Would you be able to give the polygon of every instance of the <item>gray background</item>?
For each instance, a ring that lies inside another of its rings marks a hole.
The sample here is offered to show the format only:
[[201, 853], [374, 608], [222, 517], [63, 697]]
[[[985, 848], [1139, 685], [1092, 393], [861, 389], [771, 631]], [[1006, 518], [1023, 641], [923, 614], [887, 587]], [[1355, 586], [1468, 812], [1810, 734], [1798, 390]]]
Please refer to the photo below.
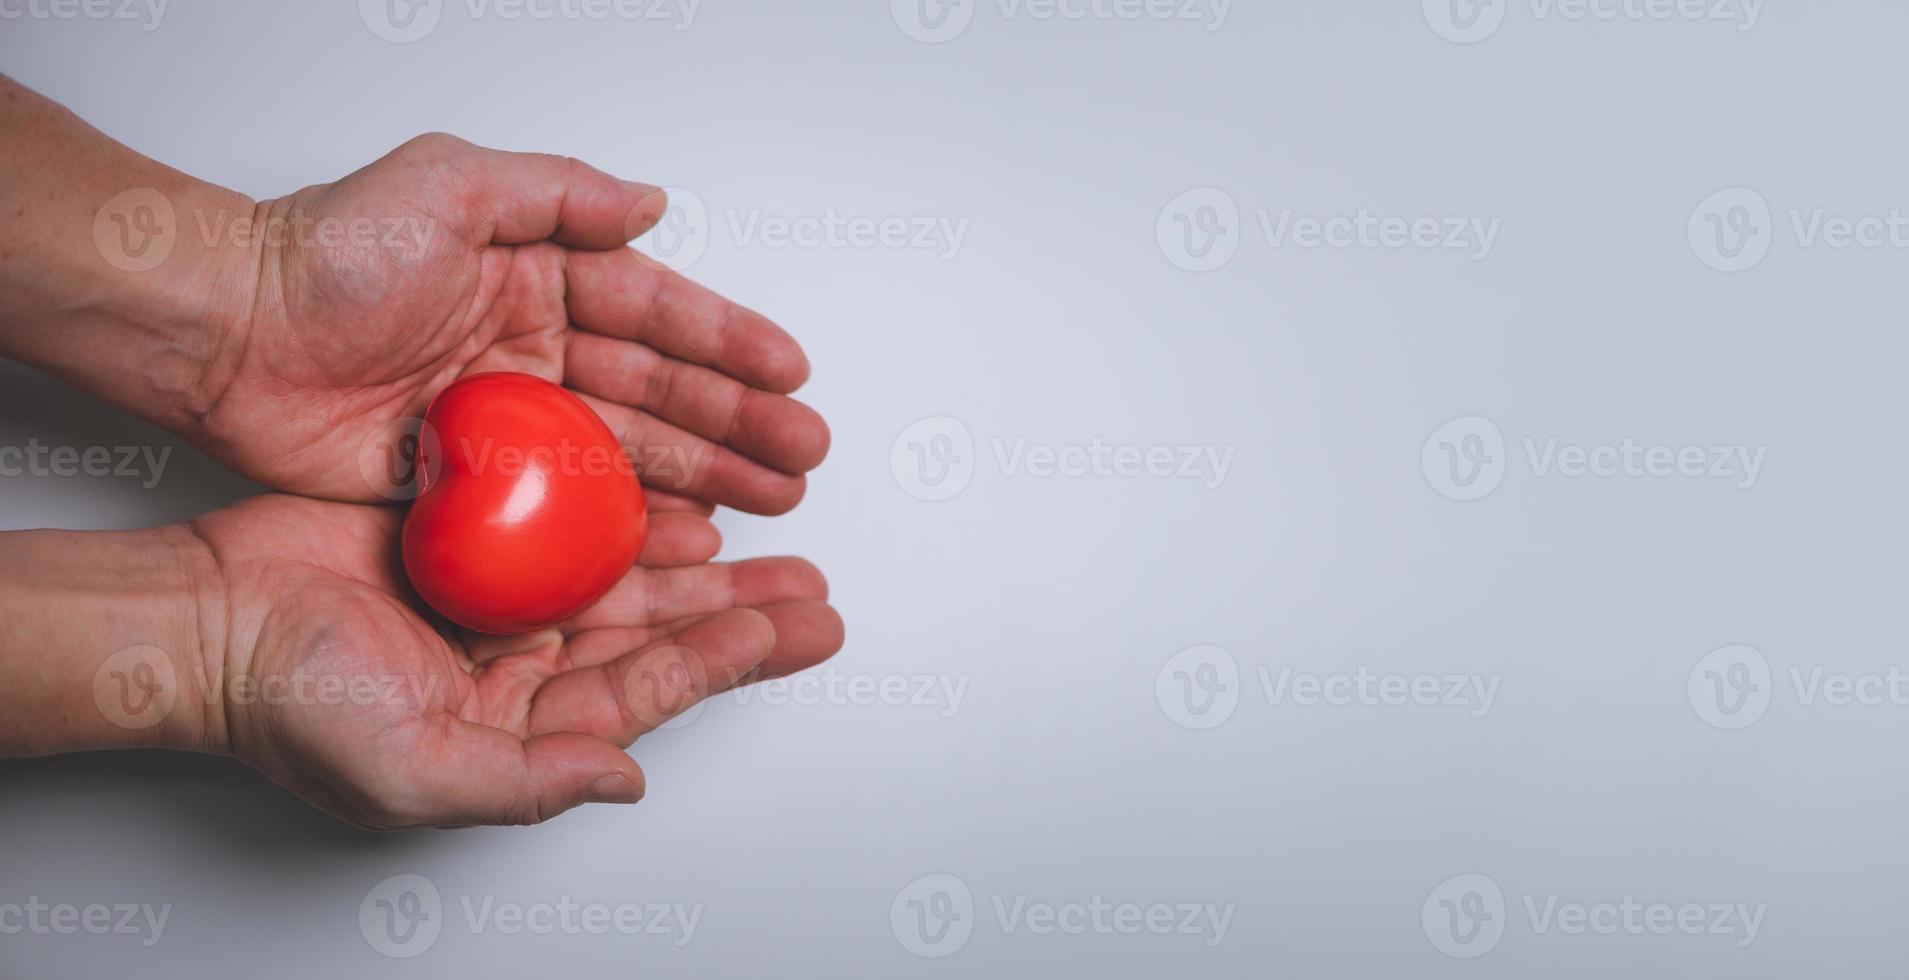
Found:
[[[1582, 17], [1540, 0], [1486, 6], [1476, 42], [1454, 41], [1443, 2], [1234, 3], [1224, 21], [1035, 17], [1042, 8], [969, 0], [938, 44], [916, 39], [911, 2], [705, 2], [691, 21], [519, 19], [449, 0], [428, 37], [392, 44], [354, 4], [174, 0], [156, 24], [36, 15], [0, 21], [0, 67], [148, 155], [259, 197], [338, 177], [421, 131], [579, 156], [623, 176], [690, 189], [704, 208], [665, 227], [693, 276], [781, 320], [806, 344], [817, 370], [804, 396], [831, 420], [835, 448], [800, 510], [779, 520], [723, 515], [730, 556], [799, 552], [827, 571], [850, 632], [834, 676], [965, 684], [959, 704], [718, 702], [632, 749], [651, 779], [641, 806], [579, 810], [544, 827], [368, 837], [338, 826], [233, 763], [149, 753], [0, 763], [0, 901], [171, 904], [163, 938], [0, 934], [0, 976], [585, 976], [1895, 976], [1909, 893], [1901, 886], [1904, 703], [1833, 705], [1809, 678], [1881, 675], [1909, 661], [1901, 636], [1900, 280], [1909, 249], [1804, 242], [1790, 216], [1884, 216], [1909, 204], [1902, 176], [1902, 3], [1768, 1], [1755, 21]], [[4, 526], [132, 527], [179, 519], [253, 490], [182, 449], [152, 492], [126, 480], [16, 476], [0, 482]], [[551, 903], [700, 903], [694, 937], [474, 933], [459, 902]], [[167, 440], [15, 367], [0, 373], [0, 444], [157, 445]], [[1492, 251], [1274, 244], [1259, 227], [1284, 209], [1311, 216], [1459, 217], [1501, 222]], [[1235, 449], [1226, 480], [1007, 473], [996, 453], [1029, 444]], [[1259, 681], [1287, 669], [1314, 675], [1479, 675], [1498, 684], [1488, 712], [1461, 705], [1274, 703]], [[1742, 447], [1767, 453], [1757, 479], [1539, 472], [1530, 444]], [[1570, 934], [1526, 907], [1624, 900], [1763, 906], [1757, 935]], [[995, 905], [1089, 903], [1233, 905], [1226, 936], [1036, 933]], [[751, 216], [842, 216], [967, 221], [959, 251], [785, 245], [737, 234]], [[422, 874], [440, 894], [440, 937], [409, 962], [382, 956], [357, 913], [382, 880]], [[1711, 210], [1762, 262], [1725, 273], [1701, 201], [1740, 186], [1770, 212]], [[948, 436], [951, 500], [918, 500], [912, 423]], [[1183, 218], [1235, 253], [1205, 273], [1175, 243]], [[967, 913], [951, 933], [910, 929], [909, 897]], [[1240, 214], [1169, 208], [1186, 190], [1211, 187]], [[1441, 897], [1494, 916], [1483, 933], [1441, 918]], [[1448, 477], [1451, 463], [1501, 483], [1477, 501]]]

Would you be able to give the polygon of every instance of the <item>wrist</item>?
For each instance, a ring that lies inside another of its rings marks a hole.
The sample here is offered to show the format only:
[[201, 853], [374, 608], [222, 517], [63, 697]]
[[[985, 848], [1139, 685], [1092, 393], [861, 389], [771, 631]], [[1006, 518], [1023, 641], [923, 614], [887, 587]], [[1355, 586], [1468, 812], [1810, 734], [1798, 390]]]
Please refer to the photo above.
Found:
[[30, 364], [141, 417], [177, 429], [210, 406], [240, 351], [257, 284], [261, 249], [250, 232], [258, 206], [245, 196], [187, 176], [113, 142], [65, 110], [0, 77], [0, 209], [9, 219], [0, 223], [0, 287], [0, 354]]
[[170, 527], [138, 532], [33, 531], [0, 533], [0, 755], [39, 755], [88, 749], [149, 747], [223, 752], [226, 742], [223, 706], [215, 651], [222, 648], [222, 589], [213, 553], [186, 527]]
[[[264, 246], [254, 231], [261, 206], [245, 195], [181, 176], [175, 181], [157, 180], [133, 190], [146, 204], [104, 203], [95, 222], [99, 263], [62, 321], [68, 338], [48, 356], [45, 367], [127, 410], [175, 432], [189, 432], [210, 413], [239, 367], [258, 286]], [[123, 244], [145, 206], [156, 210], [164, 238], [149, 246], [141, 263], [128, 264]], [[149, 269], [144, 266], [163, 250], [164, 258]]]

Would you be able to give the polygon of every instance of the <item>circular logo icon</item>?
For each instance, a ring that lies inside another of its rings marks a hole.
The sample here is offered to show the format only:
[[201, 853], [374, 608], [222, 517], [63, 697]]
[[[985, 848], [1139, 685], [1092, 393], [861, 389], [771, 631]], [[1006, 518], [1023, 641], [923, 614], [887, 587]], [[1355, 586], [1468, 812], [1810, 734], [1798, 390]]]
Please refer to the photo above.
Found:
[[1448, 956], [1464, 959], [1474, 958], [1490, 952], [1502, 939], [1506, 925], [1506, 906], [1503, 891], [1493, 879], [1481, 874], [1462, 874], [1447, 879], [1434, 888], [1424, 901], [1421, 916], [1424, 933], [1433, 946]]
[[898, 485], [911, 496], [924, 501], [940, 501], [949, 499], [961, 493], [971, 480], [976, 462], [973, 438], [966, 425], [953, 417], [939, 416], [919, 420], [903, 431], [891, 446], [891, 471]]
[[1733, 187], [1716, 192], [1699, 203], [1690, 216], [1687, 227], [1688, 242], [1693, 252], [1703, 264], [1715, 270], [1728, 273], [1741, 272], [1757, 266], [1766, 258], [1774, 239], [1775, 231], [1771, 209], [1767, 201], [1759, 192], [1747, 187]]
[[890, 0], [891, 13], [896, 24], [907, 36], [921, 42], [935, 44], [952, 40], [966, 31], [974, 15], [975, 0]]
[[890, 921], [892, 932], [902, 947], [916, 956], [932, 959], [952, 956], [963, 948], [971, 937], [975, 926], [974, 901], [971, 891], [959, 877], [949, 874], [930, 874], [916, 879], [898, 892], [891, 904]]
[[684, 716], [701, 706], [703, 692], [728, 685], [713, 682], [704, 674], [700, 655], [686, 647], [670, 644], [644, 651], [628, 668], [623, 679], [624, 704], [646, 731], [688, 724]]
[[150, 271], [164, 263], [176, 245], [178, 229], [175, 211], [169, 199], [160, 191], [149, 188], [134, 188], [115, 195], [97, 211], [92, 230], [98, 253], [113, 267], [128, 272]]
[[1767, 710], [1772, 698], [1772, 673], [1767, 659], [1753, 647], [1739, 644], [1722, 647], [1708, 653], [1693, 666], [1687, 678], [1686, 692], [1691, 707], [1697, 716], [1709, 725], [1722, 730], [1742, 729], [1756, 723]]
[[103, 715], [116, 726], [131, 730], [142, 730], [155, 726], [168, 717], [175, 706], [179, 695], [179, 684], [170, 659], [158, 648], [148, 645], [137, 645], [120, 650], [106, 659], [95, 672], [93, 691], [96, 704]]
[[676, 271], [684, 271], [701, 259], [709, 245], [710, 225], [708, 210], [702, 198], [693, 191], [682, 187], [668, 187], [663, 189], [667, 199], [665, 210], [655, 226], [633, 244], [637, 249]]
[[442, 0], [359, 0], [358, 5], [363, 22], [374, 35], [387, 42], [400, 44], [418, 41], [431, 34], [438, 24], [442, 13]]
[[1163, 255], [1176, 267], [1191, 272], [1209, 272], [1225, 266], [1236, 254], [1242, 235], [1239, 209], [1231, 196], [1219, 188], [1205, 187], [1185, 191], [1168, 203], [1158, 216], [1156, 228], [1156, 241]]
[[442, 902], [437, 888], [427, 877], [415, 874], [401, 874], [387, 878], [370, 889], [361, 902], [358, 916], [361, 933], [371, 948], [386, 957], [401, 959], [415, 957], [429, 950], [437, 940], [443, 925]]
[[1421, 0], [1426, 22], [1439, 36], [1454, 43], [1468, 44], [1488, 39], [1500, 29], [1506, 13], [1507, 0]]
[[1472, 501], [1480, 499], [1495, 491], [1503, 479], [1507, 464], [1503, 433], [1495, 423], [1483, 417], [1472, 416], [1454, 419], [1437, 428], [1423, 444], [1421, 459], [1423, 473], [1432, 487], [1443, 496], [1457, 501]]
[[358, 456], [360, 473], [367, 486], [385, 499], [397, 501], [415, 499], [425, 483], [435, 481], [443, 466], [443, 451], [434, 428], [418, 417], [404, 417], [379, 425], [362, 443]]
[[1228, 720], [1236, 709], [1241, 696], [1239, 669], [1236, 661], [1228, 651], [1212, 644], [1184, 649], [1167, 660], [1156, 676], [1155, 694], [1158, 704], [1167, 718], [1184, 728], [1202, 730], [1214, 728]]
[[697, 701], [654, 728], [658, 731], [673, 731], [686, 727], [694, 722], [703, 712], [708, 703], [708, 698]]

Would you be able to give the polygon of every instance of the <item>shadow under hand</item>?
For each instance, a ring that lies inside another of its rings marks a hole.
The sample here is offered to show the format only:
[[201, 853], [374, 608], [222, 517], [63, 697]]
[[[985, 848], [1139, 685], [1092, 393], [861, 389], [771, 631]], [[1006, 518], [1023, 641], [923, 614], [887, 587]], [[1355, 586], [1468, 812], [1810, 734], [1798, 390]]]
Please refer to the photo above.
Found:
[[0, 482], [0, 529], [51, 527], [78, 530], [142, 528], [184, 520], [267, 489], [230, 472], [167, 431], [134, 418], [23, 365], [0, 359], [0, 449], [7, 450]]
[[7, 788], [0, 804], [0, 829], [12, 824], [46, 827], [49, 813], [60, 822], [109, 823], [94, 830], [167, 839], [169, 846], [203, 847], [226, 854], [236, 853], [250, 865], [281, 865], [284, 871], [330, 863], [342, 856], [400, 852], [420, 855], [452, 835], [423, 833], [378, 833], [356, 829], [314, 808], [236, 760], [184, 752], [143, 750], [81, 753], [46, 758], [0, 760], [0, 784]]

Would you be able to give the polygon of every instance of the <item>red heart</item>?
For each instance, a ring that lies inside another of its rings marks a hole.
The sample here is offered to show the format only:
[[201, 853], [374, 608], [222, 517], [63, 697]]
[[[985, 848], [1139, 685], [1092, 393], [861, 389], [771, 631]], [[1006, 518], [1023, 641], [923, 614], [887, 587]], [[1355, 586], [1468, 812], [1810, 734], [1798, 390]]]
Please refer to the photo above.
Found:
[[644, 497], [630, 457], [594, 410], [559, 385], [523, 373], [484, 373], [463, 378], [440, 392], [427, 408], [418, 453], [420, 494], [403, 525], [403, 558], [410, 580], [427, 603], [456, 623], [488, 634], [519, 634], [554, 626], [591, 606], [631, 569], [646, 537], [647, 517]]

